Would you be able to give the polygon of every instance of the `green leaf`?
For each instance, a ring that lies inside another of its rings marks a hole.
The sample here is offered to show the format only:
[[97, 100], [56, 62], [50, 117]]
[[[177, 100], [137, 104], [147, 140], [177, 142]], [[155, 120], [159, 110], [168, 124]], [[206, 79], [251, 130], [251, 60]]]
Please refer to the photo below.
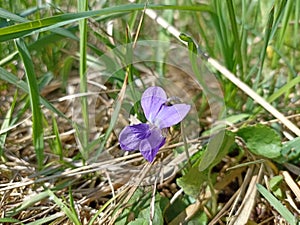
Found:
[[234, 142], [235, 137], [233, 133], [228, 131], [221, 131], [212, 138], [209, 142], [207, 148], [202, 157], [202, 159], [198, 167], [199, 171], [203, 171], [208, 168], [211, 168], [217, 164], [222, 160], [225, 155], [227, 155], [230, 149]]
[[130, 222], [130, 223], [127, 224], [129, 225], [148, 225], [149, 222], [150, 221], [142, 218], [139, 218], [135, 219], [136, 220]]
[[30, 223], [25, 224], [28, 225], [38, 225], [51, 224], [53, 224], [49, 222], [52, 221], [56, 219], [65, 216], [60, 213], [55, 213], [55, 214], [39, 219], [34, 221]]
[[266, 199], [277, 211], [290, 225], [296, 225], [296, 219], [290, 211], [278, 200], [269, 192], [266, 188], [259, 184], [257, 184], [257, 188], [258, 190]]
[[33, 126], [32, 124], [33, 136], [33, 144], [35, 151], [39, 170], [43, 167], [44, 153], [44, 146], [43, 123], [43, 116], [40, 108], [40, 104], [39, 97], [40, 97], [39, 92], [37, 81], [34, 69], [33, 63], [26, 45], [23, 40], [19, 39], [16, 43], [19, 53], [23, 61], [26, 73], [26, 77], [28, 85], [29, 94], [31, 106], [32, 114], [32, 118]]
[[182, 177], [177, 180], [177, 184], [183, 189], [185, 193], [195, 198], [198, 196], [201, 186], [204, 182], [209, 180], [210, 172], [211, 168], [212, 168], [216, 165], [221, 162], [225, 155], [227, 155], [231, 147], [233, 146], [235, 137], [233, 133], [228, 131], [221, 131], [212, 138], [209, 143], [204, 153], [191, 169]]
[[241, 129], [237, 132], [237, 135], [243, 139], [248, 149], [253, 153], [257, 155], [272, 159], [273, 159], [280, 156], [281, 148], [281, 140], [279, 134], [274, 130], [269, 127], [262, 125], [257, 125], [253, 126], [249, 126]]
[[[137, 10], [143, 10], [145, 6], [144, 4], [125, 4], [123, 5], [119, 5], [112, 7], [105, 8], [98, 10], [82, 12], [74, 13], [69, 13], [57, 15], [51, 17], [40, 19], [6, 27], [0, 29], [0, 42], [6, 41], [12, 39], [26, 36], [31, 34], [34, 32], [40, 32], [54, 29], [83, 19], [97, 16], [112, 15], [118, 13], [122, 13], [131, 12]], [[159, 9], [161, 10], [166, 9], [176, 9], [196, 11], [207, 11], [210, 9], [206, 6], [200, 5], [196, 7], [194, 6], [182, 6], [172, 5], [168, 6], [160, 5], [153, 5], [149, 4], [146, 8]]]
[[22, 17], [12, 13], [1, 8], [0, 9], [0, 17], [3, 18], [7, 20], [11, 20], [17, 22], [27, 22], [28, 20]]
[[271, 191], [274, 191], [280, 187], [278, 186], [282, 183], [283, 177], [284, 176], [279, 175], [277, 176], [275, 176], [272, 178], [271, 179], [269, 182], [269, 184]]
[[[18, 78], [13, 74], [5, 70], [4, 68], [0, 67], [0, 79], [5, 81], [13, 85], [27, 93], [29, 93], [29, 89], [27, 83], [22, 80], [21, 80]], [[41, 104], [42, 104], [51, 111], [62, 117], [67, 120], [67, 121], [72, 122], [71, 120], [60, 111], [56, 108], [49, 102], [45, 99], [43, 97], [39, 96]]]
[[[12, 218], [0, 218], [0, 223], [10, 223], [11, 224], [20, 223], [20, 221], [16, 219]], [[21, 224], [23, 224], [22, 222]]]
[[197, 164], [191, 168], [188, 172], [187, 174], [186, 174], [182, 177], [177, 179], [177, 184], [183, 189], [186, 194], [195, 198], [197, 197], [200, 191], [200, 188], [205, 181], [207, 181], [209, 172], [206, 170], [202, 172], [199, 171], [198, 164]]
[[[156, 198], [156, 201], [154, 207], [154, 213], [152, 221], [153, 219], [153, 224], [158, 225], [163, 225], [164, 223], [164, 221], [161, 208], [160, 207], [160, 203], [161, 202], [157, 201], [157, 198], [160, 198], [159, 194], [158, 196], [157, 194]], [[138, 216], [138, 218], [142, 218], [148, 222], [151, 217], [151, 213], [150, 213], [152, 209], [151, 208], [149, 203], [149, 206], [141, 211], [140, 212]]]
[[277, 176], [275, 176], [270, 179], [269, 184], [270, 189], [277, 198], [282, 199], [283, 199], [284, 194], [283, 193], [280, 187], [281, 184], [283, 180], [283, 176], [279, 175]]
[[1, 134], [2, 133], [1, 131], [6, 130], [10, 125], [14, 110], [17, 100], [18, 90], [16, 90], [15, 93], [13, 100], [13, 103], [12, 101], [11, 106], [7, 112], [5, 118], [2, 122], [1, 128], [0, 129], [0, 160], [4, 160], [3, 156], [4, 150], [5, 142], [8, 132]]
[[60, 160], [62, 161], [63, 159], [63, 150], [62, 143], [60, 137], [60, 135], [57, 123], [55, 118], [53, 114], [52, 116], [52, 130], [55, 136], [55, 138], [51, 143], [51, 145], [55, 154], [58, 155]]
[[52, 199], [55, 202], [57, 206], [61, 208], [61, 209], [75, 225], [81, 225], [81, 223], [78, 218], [76, 214], [77, 213], [72, 212], [63, 202], [62, 200], [55, 195], [52, 191], [48, 189], [46, 192], [49, 196], [51, 200]]
[[11, 217], [15, 216], [16, 215], [22, 211], [33, 205], [38, 202], [39, 202], [48, 197], [48, 194], [46, 192], [43, 192], [36, 194], [25, 200], [19, 205], [15, 208], [11, 210], [6, 213], [6, 216]]
[[283, 158], [284, 162], [291, 162], [295, 164], [298, 164], [300, 161], [300, 137], [298, 137], [294, 139], [285, 143], [284, 144], [281, 151], [281, 158]]
[[[85, 93], [88, 91], [87, 82], [87, 21], [88, 20], [84, 19], [80, 21], [79, 21], [80, 43], [80, 57], [79, 61], [80, 61], [79, 67], [80, 85], [80, 93]], [[89, 125], [90, 124], [89, 119], [89, 108], [88, 101], [86, 96], [82, 96], [80, 99], [81, 107], [81, 112], [83, 119], [83, 123], [84, 129], [80, 129], [80, 133], [76, 133], [76, 135], [81, 137], [81, 152], [84, 159], [87, 160], [88, 158], [88, 153], [85, 149], [88, 144], [89, 140], [88, 139], [90, 130]], [[88, 6], [87, 0], [78, 0], [78, 11], [81, 12], [85, 12], [87, 9], [87, 4]]]

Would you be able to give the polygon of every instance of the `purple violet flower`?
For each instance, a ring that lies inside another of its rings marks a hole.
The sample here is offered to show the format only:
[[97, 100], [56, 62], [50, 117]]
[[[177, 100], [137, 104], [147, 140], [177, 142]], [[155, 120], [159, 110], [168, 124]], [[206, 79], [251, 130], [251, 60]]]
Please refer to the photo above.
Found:
[[166, 139], [162, 132], [164, 128], [168, 128], [178, 123], [183, 120], [189, 111], [192, 106], [185, 104], [180, 104], [168, 105], [166, 104], [168, 100], [165, 91], [160, 87], [155, 86], [147, 88], [143, 94], [141, 99], [141, 103], [145, 116], [149, 123], [141, 123], [136, 125], [126, 126], [121, 132], [119, 136], [119, 141], [121, 149], [127, 151], [131, 151], [139, 149], [144, 158], [148, 161], [152, 162], [158, 151], [165, 143]]

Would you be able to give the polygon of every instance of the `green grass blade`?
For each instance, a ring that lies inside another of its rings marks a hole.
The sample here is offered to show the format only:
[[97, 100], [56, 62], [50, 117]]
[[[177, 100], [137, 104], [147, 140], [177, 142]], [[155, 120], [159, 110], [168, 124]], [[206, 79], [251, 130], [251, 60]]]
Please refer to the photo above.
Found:
[[286, 93], [291, 89], [296, 86], [296, 85], [300, 83], [300, 76], [298, 76], [296, 77], [287, 83], [278, 90], [275, 92], [267, 99], [270, 103], [274, 101], [282, 95]]
[[72, 190], [70, 185], [69, 188], [69, 199], [71, 211], [74, 212], [72, 213], [76, 215], [77, 218], [78, 216], [75, 208], [74, 199], [72, 194]]
[[59, 156], [60, 161], [64, 160], [63, 159], [63, 150], [62, 143], [60, 137], [59, 131], [56, 120], [53, 114], [52, 117], [52, 130], [55, 136], [55, 138], [52, 143], [52, 146], [54, 150], [54, 153]]
[[244, 77], [243, 58], [243, 57], [241, 53], [241, 43], [237, 27], [236, 17], [232, 0], [227, 0], [227, 6], [229, 14], [233, 36], [236, 49], [236, 60], [238, 63], [240, 67], [241, 78], [243, 81]]
[[14, 224], [24, 224], [22, 223], [18, 220], [13, 218], [0, 218], [0, 223], [4, 223], [7, 224], [5, 223]]
[[16, 43], [18, 50], [24, 64], [28, 86], [32, 113], [32, 118], [33, 126], [32, 124], [33, 136], [33, 144], [35, 151], [39, 170], [42, 169], [43, 165], [44, 155], [44, 140], [43, 127], [43, 117], [40, 106], [39, 93], [38, 86], [33, 64], [30, 55], [26, 46], [24, 42], [20, 38]]
[[11, 20], [17, 22], [27, 22], [28, 20], [22, 17], [12, 13], [1, 8], [0, 9], [0, 17], [5, 19], [7, 20]]
[[55, 202], [57, 206], [61, 208], [61, 209], [75, 225], [81, 225], [81, 223], [78, 218], [76, 214], [71, 211], [62, 201], [62, 200], [57, 197], [52, 191], [48, 189], [47, 191], [46, 189], [46, 193], [49, 195], [50, 199], [51, 199]]
[[[17, 99], [18, 92], [16, 89], [15, 93], [11, 106], [7, 112], [3, 122], [2, 123], [1, 127], [0, 132], [8, 128], [11, 124], [12, 115], [14, 110]], [[4, 154], [4, 149], [5, 141], [7, 136], [7, 132], [6, 132], [1, 135], [0, 136], [0, 159], [1, 161], [5, 161]]]
[[[29, 93], [29, 89], [27, 83], [22, 80], [20, 80], [13, 74], [5, 70], [4, 68], [0, 67], [0, 79], [5, 81], [19, 88], [23, 91], [27, 93]], [[41, 103], [42, 104], [47, 108], [61, 117], [65, 119], [70, 122], [71, 122], [70, 119], [61, 112], [45, 99], [40, 96], [39, 99]]]
[[5, 216], [12, 217], [16, 215], [22, 211], [25, 210], [36, 203], [39, 202], [48, 197], [48, 193], [44, 192], [43, 192], [36, 194], [32, 196], [25, 201], [24, 201], [17, 207], [12, 210], [7, 212]]
[[292, 213], [279, 201], [269, 192], [266, 188], [259, 184], [257, 184], [257, 188], [258, 190], [266, 199], [277, 211], [290, 225], [296, 225], [296, 219]]
[[[74, 13], [68, 13], [45, 18], [27, 22], [2, 28], [0, 28], [0, 42], [1, 42], [25, 36], [33, 33], [33, 32], [50, 30], [54, 28], [60, 27], [83, 19], [98, 16], [112, 15], [118, 13], [122, 13], [131, 12], [137, 10], [144, 10], [144, 4], [127, 4], [125, 5], [121, 5], [102, 9], [98, 10], [82, 12]], [[158, 10], [171, 9], [197, 11], [209, 11], [208, 7], [201, 5], [197, 7], [187, 6], [174, 6], [152, 5], [148, 5], [148, 8], [156, 9]]]
[[[88, 90], [87, 85], [87, 78], [86, 74], [87, 68], [87, 23], [86, 19], [84, 19], [79, 21], [80, 43], [80, 60], [79, 58], [80, 64], [79, 72], [80, 78], [80, 92], [85, 94]], [[86, 160], [88, 157], [87, 153], [85, 149], [88, 144], [89, 130], [89, 114], [87, 98], [86, 96], [82, 96], [80, 100], [81, 100], [81, 109], [83, 120], [84, 129], [81, 129], [81, 133], [77, 134], [81, 136], [82, 144], [81, 142], [82, 147], [82, 151], [81, 151], [84, 159]], [[88, 4], [86, 0], [79, 0], [77, 1], [78, 7], [78, 11], [80, 12], [84, 12], [87, 10], [87, 6]]]
[[224, 2], [222, 1], [214, 0], [210, 2], [212, 2], [212, 6], [215, 12], [211, 14], [211, 18], [213, 23], [214, 23], [214, 27], [216, 30], [216, 36], [218, 45], [222, 54], [225, 65], [229, 70], [235, 72], [235, 69], [234, 64], [235, 66], [234, 57], [234, 52], [232, 44], [232, 37], [230, 34], [227, 24], [229, 24], [228, 18], [226, 16], [224, 12]]
[[258, 73], [256, 77], [252, 88], [256, 91], [258, 87], [258, 85], [260, 81], [263, 69], [264, 63], [266, 57], [266, 53], [267, 47], [271, 38], [271, 34], [273, 25], [274, 17], [274, 7], [272, 7], [271, 11], [270, 11], [266, 28], [264, 38], [264, 44], [262, 50], [260, 54], [260, 65]]
[[49, 224], [49, 222], [61, 217], [65, 215], [62, 213], [56, 213], [56, 214], [45, 217], [46, 218], [39, 219], [30, 223], [25, 224], [28, 225], [36, 225], [51, 224], [50, 222]]

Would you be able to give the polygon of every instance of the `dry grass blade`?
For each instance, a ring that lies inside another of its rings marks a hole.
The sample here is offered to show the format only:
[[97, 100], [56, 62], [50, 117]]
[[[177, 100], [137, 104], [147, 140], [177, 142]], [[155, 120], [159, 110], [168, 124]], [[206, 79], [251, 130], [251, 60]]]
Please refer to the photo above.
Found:
[[229, 223], [231, 224], [238, 225], [242, 224], [246, 224], [248, 222], [250, 215], [255, 203], [256, 199], [257, 191], [256, 184], [259, 183], [262, 177], [263, 169], [263, 164], [261, 164], [258, 174], [253, 176], [252, 177], [248, 187], [248, 189], [245, 196], [240, 208], [239, 209], [237, 212], [237, 217]]
[[287, 171], [283, 171], [282, 174], [284, 178], [285, 181], [290, 188], [298, 199], [299, 202], [300, 200], [300, 191], [299, 186], [293, 179]]
[[[126, 204], [131, 198], [143, 180], [149, 171], [150, 171], [152, 164], [146, 164], [142, 170], [141, 169], [140, 175], [135, 185], [131, 187], [125, 199], [122, 201], [121, 202]], [[108, 225], [113, 225], [122, 212], [124, 208], [120, 208], [112, 218], [110, 221]]]
[[254, 100], [281, 122], [290, 130], [298, 136], [300, 137], [300, 129], [294, 124], [275, 108], [262, 97], [259, 95], [246, 84], [239, 79], [232, 73], [226, 68], [218, 63], [217, 61], [209, 57], [207, 61], [216, 69], [223, 75], [233, 83], [250, 97]]

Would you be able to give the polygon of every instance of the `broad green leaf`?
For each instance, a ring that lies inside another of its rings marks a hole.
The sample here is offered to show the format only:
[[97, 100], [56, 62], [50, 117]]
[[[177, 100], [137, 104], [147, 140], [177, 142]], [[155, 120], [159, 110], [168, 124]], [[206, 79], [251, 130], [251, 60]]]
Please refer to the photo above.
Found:
[[272, 159], [276, 158], [276, 157], [280, 156], [281, 148], [281, 140], [279, 134], [274, 130], [269, 127], [262, 125], [256, 125], [254, 126], [250, 126], [240, 129], [237, 133], [237, 135], [243, 139], [248, 149], [253, 153], [257, 155]]
[[266, 199], [277, 211], [290, 225], [296, 225], [296, 219], [292, 213], [278, 200], [269, 192], [266, 188], [259, 184], [257, 184], [257, 188], [258, 190]]
[[187, 174], [177, 180], [178, 185], [183, 189], [185, 193], [193, 197], [197, 197], [199, 193], [202, 184], [209, 179], [211, 167], [212, 168], [219, 163], [220, 163], [223, 158], [227, 155], [231, 147], [233, 146], [235, 137], [233, 133], [228, 131], [222, 131], [215, 135], [210, 141], [204, 153], [188, 172]]
[[190, 219], [188, 223], [186, 224], [188, 225], [207, 225], [208, 223], [208, 217], [204, 211], [200, 211], [202, 212], [195, 213], [197, 214], [193, 216], [191, 220]]
[[[156, 201], [154, 207], [154, 214], [152, 220], [153, 220], [153, 224], [158, 225], [163, 225], [164, 223], [164, 221], [161, 208], [160, 207], [160, 203], [157, 199], [157, 198], [161, 197], [157, 195], [156, 197]], [[142, 218], [147, 221], [151, 218], [151, 214], [150, 213], [152, 209], [150, 208], [151, 204], [148, 205], [148, 207], [140, 211], [138, 218]]]
[[202, 157], [202, 159], [198, 167], [199, 171], [203, 171], [208, 168], [210, 167], [211, 168], [222, 160], [225, 155], [227, 155], [230, 149], [234, 142], [234, 138], [235, 138], [234, 134], [228, 131], [221, 131], [212, 138], [209, 142], [207, 148]]
[[[152, 197], [152, 193], [150, 192], [145, 193], [142, 189], [138, 188], [135, 192], [131, 198], [127, 203], [121, 214], [118, 218], [120, 219], [114, 223], [117, 225], [123, 225], [128, 224], [128, 217], [130, 216], [136, 218], [136, 220], [132, 221], [133, 225], [137, 221], [147, 221], [147, 225], [148, 224], [151, 217], [150, 216], [150, 210], [152, 210], [151, 205]], [[163, 215], [162, 211], [163, 212], [168, 204], [166, 204], [166, 199], [162, 197], [158, 194], [155, 195], [154, 214], [152, 220], [153, 220], [153, 224], [162, 225], [164, 224]], [[118, 207], [115, 211], [119, 211]]]
[[207, 181], [209, 172], [210, 171], [206, 170], [202, 172], [199, 171], [198, 164], [196, 164], [189, 170], [187, 174], [186, 174], [180, 178], [177, 179], [177, 184], [183, 189], [186, 194], [195, 198], [198, 196], [201, 187], [204, 182]]
[[[139, 213], [134, 210], [135, 207], [138, 209], [142, 208], [144, 206], [139, 205], [140, 204], [138, 203], [142, 204], [141, 202], [145, 203], [145, 201], [140, 201], [142, 198], [144, 194], [142, 190], [139, 187], [134, 193], [133, 195], [127, 203], [128, 207], [124, 208], [122, 212], [119, 216], [117, 221], [115, 221], [114, 225], [123, 225], [127, 224], [127, 220], [128, 216], [131, 212], [137, 215]], [[116, 212], [120, 209], [119, 207], [114, 211]], [[138, 207], [136, 207], [138, 205], [140, 206]], [[129, 207], [130, 206], [132, 207]]]
[[130, 223], [127, 224], [129, 225], [148, 225], [149, 224], [149, 220], [147, 220], [142, 218], [139, 218], [135, 219], [136, 220], [130, 222]]

